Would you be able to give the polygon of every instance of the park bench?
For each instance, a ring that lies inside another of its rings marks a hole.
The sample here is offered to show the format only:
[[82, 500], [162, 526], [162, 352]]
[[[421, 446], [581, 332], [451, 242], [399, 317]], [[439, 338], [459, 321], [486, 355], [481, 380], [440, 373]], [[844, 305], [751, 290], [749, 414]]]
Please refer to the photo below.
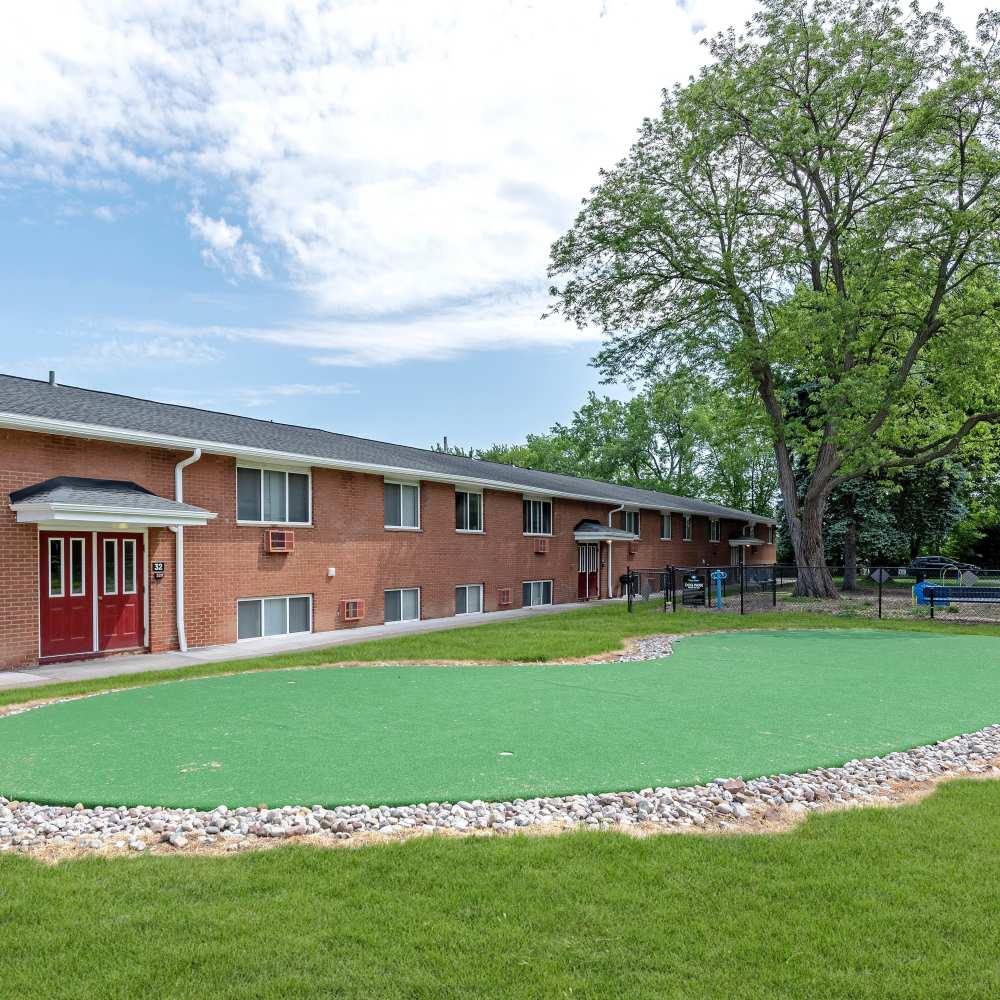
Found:
[[913, 587], [914, 604], [927, 605], [932, 604], [942, 606], [954, 603], [976, 603], [981, 604], [1000, 603], [1000, 587], [990, 586], [970, 586], [938, 584], [924, 580]]

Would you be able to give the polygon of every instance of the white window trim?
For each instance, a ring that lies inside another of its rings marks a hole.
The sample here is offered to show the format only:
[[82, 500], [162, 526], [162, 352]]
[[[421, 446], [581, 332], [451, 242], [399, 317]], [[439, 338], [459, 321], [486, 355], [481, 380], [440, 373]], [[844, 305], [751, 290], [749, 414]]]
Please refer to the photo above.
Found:
[[[660, 535], [660, 540], [664, 540], [668, 541], [672, 540], [672, 513], [668, 512], [661, 512]], [[664, 523], [667, 527], [667, 534], [663, 534]]]
[[682, 514], [682, 541], [687, 542], [693, 541], [693, 515], [687, 514]]
[[709, 543], [717, 543], [721, 541], [721, 523], [719, 519], [714, 518], [709, 521]]
[[[523, 496], [522, 500], [534, 503], [548, 503], [550, 508], [549, 512], [550, 528], [554, 527], [554, 505], [551, 498], [531, 496]], [[554, 531], [543, 532], [522, 531], [523, 537], [554, 537]], [[522, 504], [522, 527], [523, 525], [523, 502]]]
[[[384, 529], [388, 531], [418, 532], [422, 530], [421, 523], [421, 485], [419, 481], [411, 481], [384, 478], [384, 485], [406, 486], [416, 488], [417, 492], [416, 508], [417, 520], [416, 526], [391, 525], [383, 524]], [[383, 510], [383, 523], [385, 520], [385, 510]], [[384, 503], [384, 490], [383, 492], [383, 505]], [[411, 588], [401, 588], [404, 589], [413, 589]]]
[[464, 493], [468, 495], [475, 495], [479, 496], [480, 500], [479, 510], [481, 527], [477, 529], [465, 528], [455, 528], [456, 533], [469, 534], [485, 534], [484, 497], [483, 491], [479, 490], [455, 487], [455, 494]]
[[[313, 634], [313, 594], [290, 594], [288, 595], [265, 595], [257, 597], [238, 598], [236, 602], [237, 608], [237, 643], [249, 643], [258, 642], [265, 639], [277, 639], [285, 637]], [[238, 617], [239, 605], [242, 603], [261, 602], [261, 632], [263, 633], [264, 620], [263, 615], [263, 600], [285, 599], [285, 632], [277, 635], [262, 635], [254, 637], [238, 638]], [[309, 627], [306, 631], [292, 633], [288, 631], [289, 612], [288, 600], [306, 597], [309, 601]]]
[[[234, 471], [234, 486], [236, 499], [237, 525], [262, 526], [312, 527], [312, 497], [313, 493], [311, 467], [297, 467], [274, 465], [260, 465], [237, 461]], [[287, 473], [306, 475], [308, 483], [307, 490], [308, 519], [302, 522], [287, 520], [282, 521], [242, 519], [238, 517], [239, 503], [238, 470], [242, 468], [260, 472], [260, 508], [263, 512], [263, 494], [264, 472], [278, 472], [286, 474], [285, 485], [285, 501], [286, 513], [289, 509], [288, 484]]]
[[[121, 553], [122, 587], [122, 594], [128, 596], [134, 595], [138, 593], [138, 568], [136, 560], [137, 553], [136, 548], [136, 541], [132, 538], [126, 538], [121, 540], [122, 544]], [[132, 571], [133, 577], [131, 583], [132, 589], [128, 589], [129, 582], [125, 577], [125, 547], [130, 545], [132, 548]]]
[[[48, 581], [48, 598], [60, 598], [65, 596], [66, 566], [65, 537], [59, 537], [49, 537], [47, 551], [48, 559], [46, 565], [46, 570]], [[52, 565], [53, 543], [58, 543], [60, 548], [60, 587], [58, 592], [52, 592]]]
[[[101, 594], [105, 596], [118, 596], [119, 592], [118, 583], [119, 555], [118, 537], [103, 539], [101, 555], [102, 559], [101, 590]], [[107, 554], [110, 549], [114, 556], [113, 562], [114, 568], [113, 580], [115, 589], [111, 590], [107, 589], [108, 575], [107, 576], [108, 567]]]
[[[87, 593], [87, 579], [88, 571], [86, 553], [87, 555], [87, 540], [83, 535], [69, 536], [69, 559], [67, 576], [69, 597], [85, 597]], [[81, 571], [82, 590], [73, 590], [73, 552], [78, 542], [81, 550]]]
[[[416, 591], [417, 595], [417, 613], [415, 618], [403, 618], [389, 622], [385, 620], [384, 609], [383, 604], [383, 624], [394, 624], [412, 621], [420, 621], [422, 613], [422, 596], [420, 587], [394, 587], [383, 590], [383, 600], [385, 594], [392, 592], [398, 592], [401, 594], [405, 591]], [[401, 598], [401, 610], [402, 608], [402, 596]]]
[[640, 512], [637, 508], [636, 510], [626, 510], [622, 511], [622, 518], [624, 530], [628, 531], [629, 530], [626, 526], [629, 519], [633, 514], [635, 517], [637, 529], [633, 532], [637, 539], [641, 539], [641, 519]]
[[464, 589], [467, 591], [470, 589], [477, 589], [479, 592], [479, 611], [472, 611], [458, 612], [456, 607], [455, 616], [463, 616], [471, 614], [481, 614], [484, 610], [484, 588], [483, 584], [462, 584], [456, 585], [455, 590]]
[[[522, 606], [527, 607], [543, 607], [554, 606], [554, 583], [552, 579], [541, 579], [539, 580], [530, 580], [522, 581]], [[541, 584], [549, 584], [550, 601], [546, 603], [523, 605], [523, 587], [526, 585]]]

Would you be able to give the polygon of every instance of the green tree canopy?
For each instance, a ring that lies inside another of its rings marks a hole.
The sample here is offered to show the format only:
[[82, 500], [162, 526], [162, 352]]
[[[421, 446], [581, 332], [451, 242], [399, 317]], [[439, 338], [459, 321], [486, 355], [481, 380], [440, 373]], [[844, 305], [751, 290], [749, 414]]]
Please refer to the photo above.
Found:
[[[937, 10], [835, 0], [765, 0], [743, 35], [730, 30], [711, 41], [712, 62], [688, 83], [665, 93], [660, 117], [644, 122], [629, 156], [602, 175], [570, 231], [552, 247], [554, 311], [604, 331], [607, 342], [596, 360], [607, 377], [660, 377], [679, 365], [693, 367], [723, 385], [751, 382], [766, 413], [791, 540], [801, 566], [824, 566], [823, 517], [830, 492], [852, 480], [919, 467], [973, 446], [986, 426], [1000, 421], [1000, 187], [1000, 95], [998, 91], [998, 14], [982, 14], [976, 38], [970, 40]], [[800, 591], [823, 596], [835, 593], [828, 571], [800, 572]], [[788, 404], [788, 383], [815, 383], [805, 415]], [[806, 487], [800, 494], [795, 475], [797, 457], [805, 463]]]

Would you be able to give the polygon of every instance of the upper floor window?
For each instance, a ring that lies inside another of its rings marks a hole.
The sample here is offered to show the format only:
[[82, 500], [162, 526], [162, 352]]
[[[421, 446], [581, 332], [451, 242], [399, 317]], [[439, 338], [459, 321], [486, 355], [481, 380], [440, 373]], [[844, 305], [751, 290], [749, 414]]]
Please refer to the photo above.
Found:
[[622, 511], [622, 521], [623, 529], [638, 536], [640, 532], [640, 520], [639, 511]]
[[455, 496], [456, 508], [456, 531], [481, 532], [483, 528], [483, 498], [481, 493], [456, 490]]
[[302, 524], [309, 524], [311, 520], [311, 474], [258, 467], [237, 466], [237, 520], [248, 522]]
[[384, 485], [384, 503], [385, 509], [384, 526], [388, 528], [419, 529], [419, 486], [414, 484], [399, 483], [386, 481]]
[[768, 544], [774, 544], [776, 537], [776, 529], [774, 525], [769, 525], [767, 531], [767, 540]]
[[672, 537], [672, 515], [669, 513], [663, 513], [661, 516], [661, 534], [660, 536], [662, 540], [670, 540]]
[[711, 519], [709, 523], [709, 542], [719, 542], [721, 537], [720, 521], [717, 519]]
[[523, 529], [525, 534], [539, 534], [550, 535], [552, 531], [552, 505], [550, 500], [541, 500], [523, 499]]
[[683, 514], [683, 541], [692, 541], [692, 516], [688, 514]]

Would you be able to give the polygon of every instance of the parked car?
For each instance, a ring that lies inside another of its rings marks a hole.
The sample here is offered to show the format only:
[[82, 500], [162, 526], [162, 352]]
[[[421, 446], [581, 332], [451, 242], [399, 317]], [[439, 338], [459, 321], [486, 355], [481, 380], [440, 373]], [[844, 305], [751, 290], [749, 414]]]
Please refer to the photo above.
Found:
[[915, 577], [918, 582], [929, 577], [938, 577], [946, 570], [981, 572], [980, 567], [973, 564], [940, 555], [928, 555], [914, 558], [906, 569], [907, 576]]

